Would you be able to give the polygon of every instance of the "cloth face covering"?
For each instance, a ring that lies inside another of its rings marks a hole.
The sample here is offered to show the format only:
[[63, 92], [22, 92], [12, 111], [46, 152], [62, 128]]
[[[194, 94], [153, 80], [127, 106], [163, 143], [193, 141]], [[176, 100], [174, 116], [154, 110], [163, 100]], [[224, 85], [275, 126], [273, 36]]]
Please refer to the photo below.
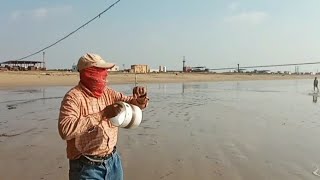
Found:
[[98, 98], [101, 97], [104, 91], [106, 84], [106, 79], [108, 75], [108, 70], [103, 68], [91, 67], [84, 69], [80, 72], [80, 81], [86, 88], [90, 90], [94, 97]]

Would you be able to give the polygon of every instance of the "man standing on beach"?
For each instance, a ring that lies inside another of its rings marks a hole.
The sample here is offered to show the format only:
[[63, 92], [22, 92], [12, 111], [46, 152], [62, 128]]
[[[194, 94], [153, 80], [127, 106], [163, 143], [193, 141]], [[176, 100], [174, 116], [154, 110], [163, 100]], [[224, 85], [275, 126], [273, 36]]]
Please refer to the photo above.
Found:
[[148, 102], [147, 93], [145, 87], [135, 87], [133, 90], [133, 96], [127, 96], [106, 86], [106, 79], [108, 76], [108, 70], [115, 66], [103, 60], [99, 55], [88, 53], [79, 58], [77, 67], [80, 74], [80, 80], [79, 84], [67, 92], [61, 104], [58, 125], [60, 135], [67, 143], [67, 156], [69, 160], [69, 180], [76, 180], [92, 179], [103, 180], [123, 180], [123, 171], [120, 157], [116, 148], [118, 133], [118, 127], [113, 126], [109, 120], [110, 118], [114, 117], [121, 112], [121, 105], [115, 103], [121, 101], [133, 104], [143, 109], [147, 106]]
[[315, 77], [314, 82], [314, 92], [317, 87], [317, 92], [319, 92], [318, 86], [318, 82], [317, 77]]

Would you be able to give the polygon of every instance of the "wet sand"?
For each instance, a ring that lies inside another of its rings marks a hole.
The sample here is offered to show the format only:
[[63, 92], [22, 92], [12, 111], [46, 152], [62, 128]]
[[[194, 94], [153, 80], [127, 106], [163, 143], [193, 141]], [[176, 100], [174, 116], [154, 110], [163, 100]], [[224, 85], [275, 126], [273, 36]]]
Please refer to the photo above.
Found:
[[[118, 146], [123, 162], [125, 178], [146, 180], [155, 179], [165, 180], [184, 179], [218, 180], [277, 179], [281, 180], [310, 179], [320, 179], [312, 173], [320, 163], [318, 154], [320, 147], [318, 141], [320, 124], [318, 120], [320, 115], [319, 102], [315, 101], [312, 90], [312, 80], [284, 80], [282, 81], [247, 81], [147, 84], [151, 101], [150, 106], [144, 112], [142, 126], [132, 130], [121, 129]], [[0, 90], [0, 179], [19, 180], [22, 175], [25, 180], [45, 179], [50, 180], [67, 179], [68, 167], [65, 151], [65, 143], [60, 138], [57, 131], [57, 117], [61, 99], [70, 86], [19, 88], [7, 90]], [[124, 85], [112, 85], [115, 89], [130, 94], [133, 83]]]

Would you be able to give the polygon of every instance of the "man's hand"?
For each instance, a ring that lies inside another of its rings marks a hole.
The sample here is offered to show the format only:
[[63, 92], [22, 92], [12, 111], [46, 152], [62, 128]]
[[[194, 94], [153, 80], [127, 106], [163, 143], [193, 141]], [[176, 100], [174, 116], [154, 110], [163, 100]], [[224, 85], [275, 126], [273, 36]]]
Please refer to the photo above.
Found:
[[137, 86], [133, 88], [133, 98], [134, 96], [135, 100], [138, 104], [137, 105], [141, 108], [145, 108], [148, 102], [149, 98], [147, 96], [147, 89], [145, 87]]
[[103, 111], [103, 117], [109, 119], [114, 117], [118, 115], [121, 111], [123, 107], [121, 104], [116, 103], [111, 105], [106, 106], [104, 110]]
[[137, 86], [133, 88], [133, 96], [136, 98], [145, 98], [147, 95], [147, 91], [145, 87], [139, 86]]

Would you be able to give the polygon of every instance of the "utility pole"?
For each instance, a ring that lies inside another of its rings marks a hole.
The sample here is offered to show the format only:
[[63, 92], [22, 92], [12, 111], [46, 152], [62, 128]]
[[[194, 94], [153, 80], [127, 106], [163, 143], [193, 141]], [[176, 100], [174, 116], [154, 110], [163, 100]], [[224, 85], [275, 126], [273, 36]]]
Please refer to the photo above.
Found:
[[135, 85], [136, 87], [138, 82], [137, 81], [137, 73], [135, 71]]
[[239, 64], [237, 64], [238, 66], [238, 73], [240, 73], [240, 69]]

